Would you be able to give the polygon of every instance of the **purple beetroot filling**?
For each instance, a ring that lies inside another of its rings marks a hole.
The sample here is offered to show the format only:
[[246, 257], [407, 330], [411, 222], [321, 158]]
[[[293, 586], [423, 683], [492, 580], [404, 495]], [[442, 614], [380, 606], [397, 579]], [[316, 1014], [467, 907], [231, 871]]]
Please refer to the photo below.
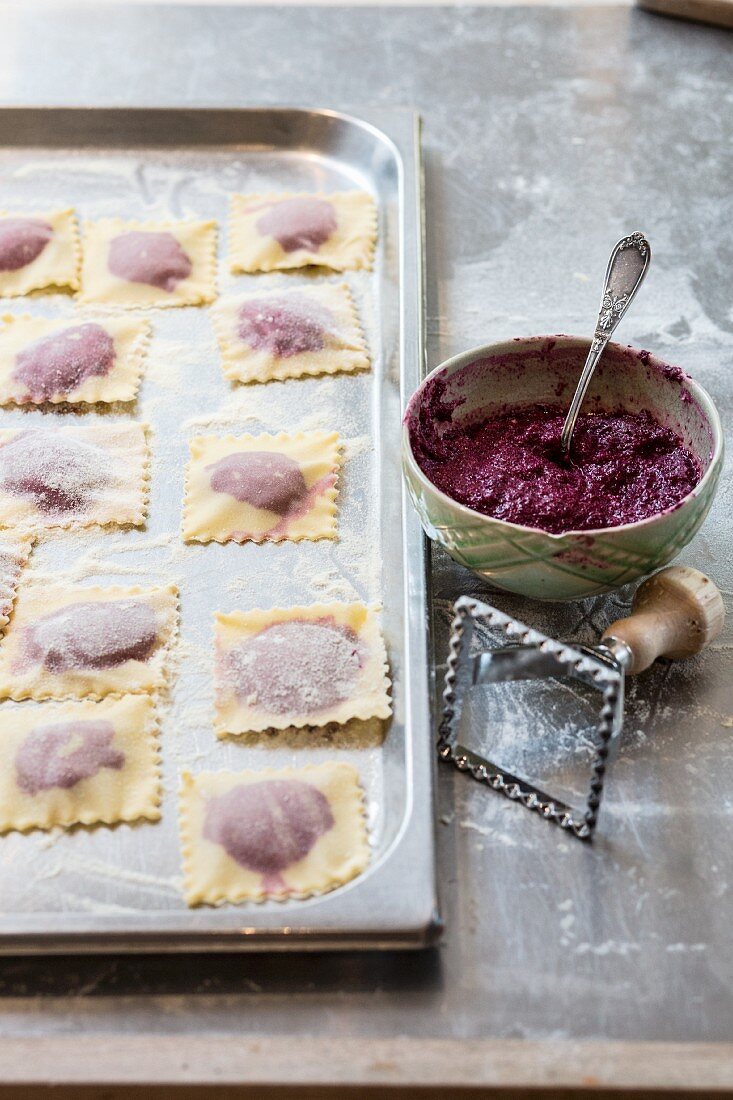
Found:
[[191, 275], [193, 263], [174, 235], [167, 231], [157, 232], [135, 230], [116, 236], [110, 243], [108, 257], [108, 268], [112, 274], [125, 281], [152, 286], [171, 294], [180, 283]]
[[126, 755], [112, 746], [115, 730], [110, 722], [102, 720], [83, 720], [48, 724], [34, 728], [19, 747], [15, 760], [17, 786], [25, 793], [34, 795], [43, 790], [71, 788], [84, 779], [94, 777], [103, 768], [122, 769]]
[[334, 206], [326, 200], [312, 197], [295, 197], [275, 202], [256, 222], [257, 230], [263, 236], [272, 236], [287, 254], [302, 249], [317, 251], [337, 229], [337, 222]]
[[315, 715], [342, 702], [352, 694], [362, 668], [364, 656], [357, 633], [327, 617], [319, 620], [291, 620], [270, 625], [229, 652], [225, 672], [237, 696], [272, 714], [281, 715]]
[[17, 271], [28, 265], [38, 258], [53, 236], [53, 230], [51, 226], [37, 219], [12, 217], [0, 219], [0, 271]]
[[89, 507], [97, 491], [109, 484], [109, 454], [66, 433], [57, 433], [52, 429], [39, 428], [20, 432], [0, 448], [0, 487], [9, 493], [30, 500], [45, 515], [60, 515], [72, 512], [82, 512]]
[[288, 456], [275, 452], [250, 451], [233, 453], [206, 467], [210, 474], [210, 484], [214, 491], [232, 496], [240, 502], [284, 516], [307, 497], [308, 490], [300, 465]]
[[238, 312], [238, 335], [251, 349], [267, 351], [276, 358], [289, 358], [293, 356], [323, 350], [326, 327], [333, 319], [330, 313], [303, 295], [274, 296], [254, 299], [243, 304]]
[[115, 668], [130, 660], [147, 661], [157, 646], [157, 622], [154, 609], [142, 599], [120, 599], [106, 601], [73, 603], [41, 618], [27, 628], [24, 641], [25, 656], [32, 664], [41, 664], [50, 672], [57, 674], [71, 669], [96, 670]]
[[83, 323], [34, 341], [17, 355], [12, 376], [27, 388], [33, 400], [37, 402], [48, 400], [53, 396], [67, 394], [75, 389], [88, 378], [94, 376], [106, 376], [114, 365], [115, 357], [114, 341], [101, 325], [94, 323]]
[[536, 404], [466, 424], [451, 420], [454, 406], [442, 400], [444, 385], [437, 384], [427, 404], [410, 423], [411, 446], [419, 467], [440, 490], [470, 509], [499, 519], [557, 534], [572, 530], [602, 529], [639, 521], [674, 507], [696, 486], [702, 475], [701, 464], [673, 430], [662, 425], [647, 411], [580, 414], [573, 438], [571, 462], [564, 459], [559, 443], [566, 410], [558, 406]]
[[212, 798], [206, 808], [203, 835], [209, 840], [221, 845], [230, 857], [243, 867], [263, 875], [268, 883], [275, 888], [285, 885], [279, 877], [283, 870], [304, 858], [320, 838], [334, 826], [334, 820], [328, 801], [321, 791], [311, 784], [295, 779], [272, 779], [236, 786], [223, 795]]

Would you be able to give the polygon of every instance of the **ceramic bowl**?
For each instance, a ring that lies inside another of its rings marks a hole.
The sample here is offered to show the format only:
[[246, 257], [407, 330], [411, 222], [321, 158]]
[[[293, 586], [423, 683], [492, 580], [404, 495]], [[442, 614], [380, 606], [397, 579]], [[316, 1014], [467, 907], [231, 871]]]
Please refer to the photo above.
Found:
[[445, 399], [456, 403], [453, 415], [464, 417], [485, 409], [487, 413], [534, 402], [568, 405], [589, 349], [589, 340], [570, 336], [539, 336], [479, 347], [450, 359], [427, 376], [408, 404], [403, 425], [403, 468], [409, 492], [428, 536], [444, 547], [451, 557], [499, 588], [538, 599], [553, 600], [578, 599], [612, 591], [651, 572], [669, 562], [695, 536], [711, 505], [723, 462], [723, 438], [719, 415], [707, 391], [677, 368], [666, 365], [647, 352], [611, 343], [605, 351], [583, 406], [583, 411], [648, 410], [661, 422], [675, 430], [701, 462], [705, 474], [695, 489], [673, 508], [641, 521], [612, 528], [555, 534], [489, 517], [456, 502], [432, 484], [417, 464], [410, 444], [410, 428], [439, 379], [446, 385]]

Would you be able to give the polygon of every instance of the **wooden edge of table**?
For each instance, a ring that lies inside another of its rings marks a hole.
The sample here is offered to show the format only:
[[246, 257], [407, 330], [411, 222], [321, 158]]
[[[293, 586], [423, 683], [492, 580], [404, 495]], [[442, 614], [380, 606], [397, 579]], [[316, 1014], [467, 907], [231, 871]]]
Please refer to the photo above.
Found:
[[733, 0], [637, 0], [638, 6], [642, 8], [655, 13], [718, 26], [733, 28]]
[[23, 1100], [51, 1089], [55, 1097], [122, 1096], [230, 1095], [267, 1097], [293, 1095], [350, 1096], [389, 1095], [459, 1097], [471, 1094], [507, 1096], [588, 1094], [594, 1096], [661, 1096], [677, 1094], [721, 1096], [733, 1093], [733, 1043], [709, 1043], [485, 1040], [282, 1037], [245, 1037], [235, 1034], [122, 1036], [118, 1034], [94, 1033], [0, 1039], [0, 1096]]

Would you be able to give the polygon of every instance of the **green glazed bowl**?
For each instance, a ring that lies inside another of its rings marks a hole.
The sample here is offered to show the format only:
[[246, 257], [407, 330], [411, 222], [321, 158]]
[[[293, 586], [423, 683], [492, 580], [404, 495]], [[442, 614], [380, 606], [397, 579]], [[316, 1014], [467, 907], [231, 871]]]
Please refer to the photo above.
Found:
[[543, 600], [574, 600], [612, 591], [665, 565], [694, 537], [710, 509], [723, 461], [723, 438], [719, 414], [705, 390], [676, 367], [670, 367], [646, 352], [610, 343], [599, 363], [583, 411], [648, 410], [662, 423], [674, 429], [700, 461], [705, 472], [697, 487], [673, 508], [644, 520], [612, 528], [555, 534], [485, 516], [453, 500], [431, 483], [415, 461], [410, 442], [410, 425], [425, 407], [436, 378], [445, 383], [445, 401], [455, 400], [461, 418], [483, 409], [488, 413], [537, 402], [568, 405], [590, 347], [590, 340], [569, 336], [539, 336], [479, 347], [450, 359], [427, 376], [408, 404], [403, 425], [403, 468], [407, 486], [426, 533], [460, 563], [501, 589]]

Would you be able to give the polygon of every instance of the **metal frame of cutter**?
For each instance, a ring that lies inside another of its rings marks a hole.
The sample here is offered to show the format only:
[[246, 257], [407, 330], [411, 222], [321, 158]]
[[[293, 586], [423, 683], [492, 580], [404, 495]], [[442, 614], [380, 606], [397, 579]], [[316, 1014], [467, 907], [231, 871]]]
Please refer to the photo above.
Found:
[[[437, 746], [440, 759], [453, 764], [476, 779], [584, 840], [591, 839], [597, 823], [606, 772], [617, 747], [623, 720], [624, 677], [622, 669], [610, 658], [582, 646], [573, 646], [554, 640], [487, 604], [466, 596], [455, 602], [443, 696], [444, 706]], [[584, 809], [578, 810], [500, 767], [457, 741], [463, 701], [467, 691], [478, 683], [554, 677], [574, 677], [602, 693], [603, 700], [597, 732], [598, 740], [592, 762], [589, 789]], [[503, 631], [509, 644], [470, 655], [470, 648], [477, 621]], [[533, 655], [524, 661], [518, 651], [521, 646]]]

